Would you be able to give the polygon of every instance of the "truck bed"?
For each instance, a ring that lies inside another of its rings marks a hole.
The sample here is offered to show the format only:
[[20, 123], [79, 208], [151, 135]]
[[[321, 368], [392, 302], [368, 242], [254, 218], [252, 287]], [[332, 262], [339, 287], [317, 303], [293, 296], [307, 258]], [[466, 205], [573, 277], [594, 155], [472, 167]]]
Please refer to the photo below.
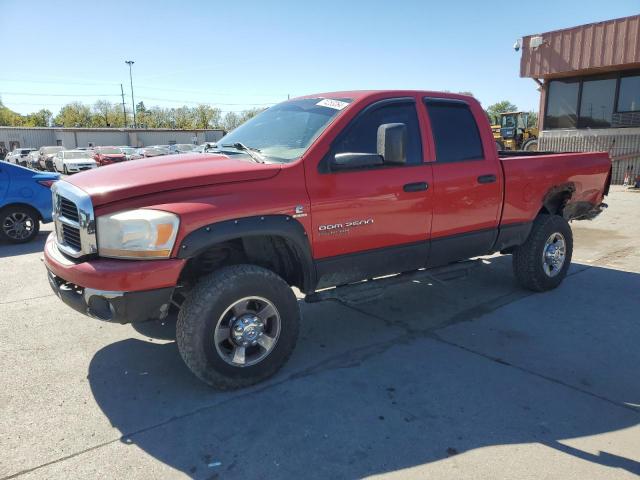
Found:
[[508, 152], [500, 151], [499, 156], [505, 181], [504, 194], [504, 203], [501, 224], [510, 224], [532, 221], [540, 211], [540, 206], [558, 200], [551, 198], [554, 192], [568, 192], [570, 196], [566, 201], [564, 215], [569, 220], [579, 217], [602, 203], [603, 195], [606, 191], [610, 177], [611, 162], [607, 152], [583, 153], [524, 152]]

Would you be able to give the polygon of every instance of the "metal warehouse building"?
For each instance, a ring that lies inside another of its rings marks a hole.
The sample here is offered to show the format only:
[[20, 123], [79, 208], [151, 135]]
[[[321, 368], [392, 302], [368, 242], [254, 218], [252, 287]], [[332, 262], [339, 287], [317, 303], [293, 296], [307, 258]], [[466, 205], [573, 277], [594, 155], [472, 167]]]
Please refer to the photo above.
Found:
[[613, 159], [613, 183], [622, 183], [625, 174], [640, 175], [640, 15], [590, 24], [523, 37], [520, 76], [534, 79], [540, 86], [541, 93], [539, 118], [540, 136], [539, 149], [558, 151], [608, 151]]
[[195, 130], [147, 129], [82, 128], [15, 127], [0, 127], [0, 151], [10, 151], [18, 147], [31, 147], [38, 148], [42, 146], [60, 145], [66, 148], [87, 147], [104, 145], [115, 146], [126, 145], [138, 147], [161, 144], [216, 142], [224, 135], [224, 131], [219, 129]]

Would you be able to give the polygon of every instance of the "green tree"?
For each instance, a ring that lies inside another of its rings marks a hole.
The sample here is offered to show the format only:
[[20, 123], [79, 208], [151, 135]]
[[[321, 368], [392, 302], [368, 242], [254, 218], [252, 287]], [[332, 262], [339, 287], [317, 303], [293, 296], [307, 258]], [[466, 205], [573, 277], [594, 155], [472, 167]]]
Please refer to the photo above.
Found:
[[23, 117], [18, 113], [13, 111], [4, 105], [0, 98], [0, 126], [21, 126], [23, 123]]
[[49, 126], [52, 118], [52, 112], [47, 109], [42, 109], [36, 112], [32, 113], [25, 116], [22, 124], [25, 126], [34, 127], [45, 127]]
[[72, 102], [62, 107], [62, 108], [54, 120], [56, 125], [67, 127], [87, 127], [91, 126], [92, 118], [92, 113], [90, 107], [79, 102]]
[[527, 127], [537, 127], [538, 125], [538, 116], [537, 112], [533, 111], [529, 111], [528, 123]]
[[219, 126], [221, 121], [221, 113], [220, 109], [212, 107], [208, 105], [201, 104], [193, 109], [193, 114], [194, 128], [205, 129]]
[[91, 127], [107, 127], [114, 126], [111, 121], [115, 120], [113, 113], [113, 106], [110, 101], [102, 100], [98, 100], [94, 105], [91, 120]]
[[517, 111], [517, 106], [509, 101], [508, 100], [504, 100], [491, 105], [485, 110], [490, 119], [492, 123], [498, 123], [501, 113]]
[[234, 111], [227, 112], [222, 121], [222, 127], [228, 132], [236, 128], [248, 120], [252, 118], [263, 111], [265, 109], [256, 108], [252, 109], [246, 110], [239, 112], [232, 112]]

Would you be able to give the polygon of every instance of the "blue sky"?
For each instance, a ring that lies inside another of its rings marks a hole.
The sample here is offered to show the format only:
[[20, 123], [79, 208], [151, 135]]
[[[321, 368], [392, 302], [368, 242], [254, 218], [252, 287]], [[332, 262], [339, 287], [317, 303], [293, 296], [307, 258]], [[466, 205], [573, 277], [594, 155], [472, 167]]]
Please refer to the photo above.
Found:
[[227, 111], [271, 104], [292, 96], [334, 90], [383, 88], [471, 91], [485, 106], [506, 98], [522, 109], [538, 109], [538, 94], [534, 81], [519, 78], [520, 55], [511, 48], [515, 40], [524, 35], [640, 13], [639, 0], [500, 2], [458, 1], [308, 1], [133, 1], [123, 2], [0, 0], [2, 16], [1, 42], [0, 97], [9, 108], [25, 113], [44, 107], [56, 112], [62, 104], [75, 100], [92, 103], [100, 97], [119, 103], [122, 82], [130, 105], [128, 67], [123, 61], [134, 59], [134, 84], [136, 101], [143, 100], [146, 105], [176, 106], [209, 103]]

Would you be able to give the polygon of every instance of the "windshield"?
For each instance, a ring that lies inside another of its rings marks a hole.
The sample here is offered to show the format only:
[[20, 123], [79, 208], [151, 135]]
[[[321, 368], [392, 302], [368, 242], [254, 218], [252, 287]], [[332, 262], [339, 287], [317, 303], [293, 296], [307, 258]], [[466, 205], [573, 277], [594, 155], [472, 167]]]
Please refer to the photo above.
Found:
[[350, 103], [352, 99], [334, 99], [310, 98], [284, 102], [268, 109], [251, 119], [234, 130], [217, 142], [218, 146], [241, 143], [252, 149], [259, 149], [261, 154], [269, 161], [282, 162], [289, 162], [300, 157], [336, 116]]
[[190, 151], [195, 149], [196, 147], [195, 145], [189, 144], [177, 144], [173, 146], [178, 150]]
[[88, 159], [90, 158], [87, 152], [65, 152], [64, 154], [64, 158], [67, 159]]
[[102, 148], [98, 149], [98, 152], [102, 154], [120, 154], [122, 153], [120, 149], [116, 148]]

